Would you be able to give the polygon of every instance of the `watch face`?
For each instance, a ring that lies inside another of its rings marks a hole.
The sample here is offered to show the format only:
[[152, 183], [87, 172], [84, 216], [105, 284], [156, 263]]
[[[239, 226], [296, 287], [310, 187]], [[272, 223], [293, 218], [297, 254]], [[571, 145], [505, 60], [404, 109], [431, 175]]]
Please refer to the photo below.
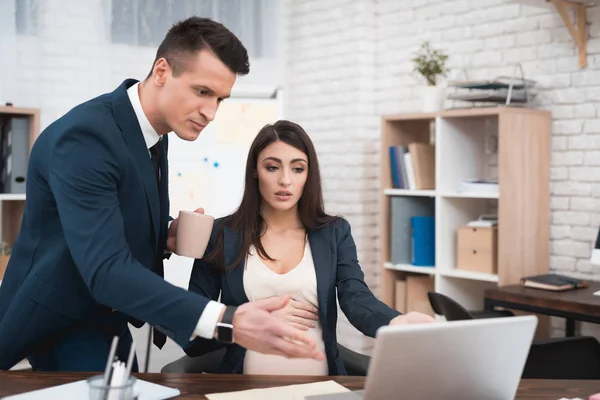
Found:
[[233, 330], [231, 325], [227, 326], [219, 325], [217, 331], [218, 335], [218, 339], [220, 342], [227, 343], [232, 343], [233, 341]]

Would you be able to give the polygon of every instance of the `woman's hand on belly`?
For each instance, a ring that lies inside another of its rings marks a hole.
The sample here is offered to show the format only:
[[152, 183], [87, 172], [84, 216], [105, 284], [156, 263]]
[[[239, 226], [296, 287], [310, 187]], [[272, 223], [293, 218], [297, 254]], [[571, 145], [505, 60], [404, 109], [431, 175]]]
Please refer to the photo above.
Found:
[[285, 307], [272, 313], [272, 314], [281, 319], [290, 323], [299, 329], [303, 330], [307, 330], [316, 326], [316, 322], [318, 319], [318, 308], [309, 303], [291, 299]]

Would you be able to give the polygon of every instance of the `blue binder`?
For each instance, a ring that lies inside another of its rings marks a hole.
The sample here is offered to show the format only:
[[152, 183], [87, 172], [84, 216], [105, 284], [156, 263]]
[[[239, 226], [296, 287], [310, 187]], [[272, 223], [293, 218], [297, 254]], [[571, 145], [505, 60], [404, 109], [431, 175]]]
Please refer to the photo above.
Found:
[[411, 263], [415, 266], [435, 266], [435, 220], [433, 216], [415, 216], [411, 218], [412, 247], [411, 248]]

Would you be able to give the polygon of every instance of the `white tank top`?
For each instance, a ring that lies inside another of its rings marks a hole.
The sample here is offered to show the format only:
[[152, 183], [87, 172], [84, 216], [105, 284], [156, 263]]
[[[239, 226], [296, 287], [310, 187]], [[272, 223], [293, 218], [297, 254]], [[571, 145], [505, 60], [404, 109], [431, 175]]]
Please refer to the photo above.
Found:
[[[255, 249], [251, 246], [245, 265], [243, 281], [246, 294], [250, 301], [288, 294], [297, 300], [306, 302], [318, 307], [318, 301], [315, 269], [310, 246], [307, 239], [303, 257], [297, 266], [286, 274], [278, 274], [269, 269], [261, 260]], [[326, 358], [321, 361], [309, 359], [290, 359], [276, 355], [269, 355], [247, 350], [244, 362], [243, 374], [303, 375], [328, 375], [328, 366]], [[320, 321], [316, 321], [316, 328], [309, 328], [306, 332], [316, 341], [317, 347], [324, 354], [324, 346]]]

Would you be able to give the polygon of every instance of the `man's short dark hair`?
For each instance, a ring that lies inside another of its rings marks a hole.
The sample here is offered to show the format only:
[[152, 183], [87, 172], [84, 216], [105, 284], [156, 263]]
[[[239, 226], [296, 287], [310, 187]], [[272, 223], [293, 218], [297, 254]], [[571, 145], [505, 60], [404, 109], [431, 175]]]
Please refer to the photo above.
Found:
[[[247, 51], [241, 42], [233, 33], [220, 23], [207, 18], [202, 18], [194, 16], [176, 23], [172, 26], [159, 46], [153, 63], [153, 67], [158, 59], [165, 58], [171, 67], [175, 78], [186, 70], [186, 61], [190, 58], [195, 56], [202, 50], [209, 50], [214, 54], [234, 73], [238, 75], [246, 75], [249, 71], [249, 61]], [[148, 78], [153, 73], [151, 69]]]

